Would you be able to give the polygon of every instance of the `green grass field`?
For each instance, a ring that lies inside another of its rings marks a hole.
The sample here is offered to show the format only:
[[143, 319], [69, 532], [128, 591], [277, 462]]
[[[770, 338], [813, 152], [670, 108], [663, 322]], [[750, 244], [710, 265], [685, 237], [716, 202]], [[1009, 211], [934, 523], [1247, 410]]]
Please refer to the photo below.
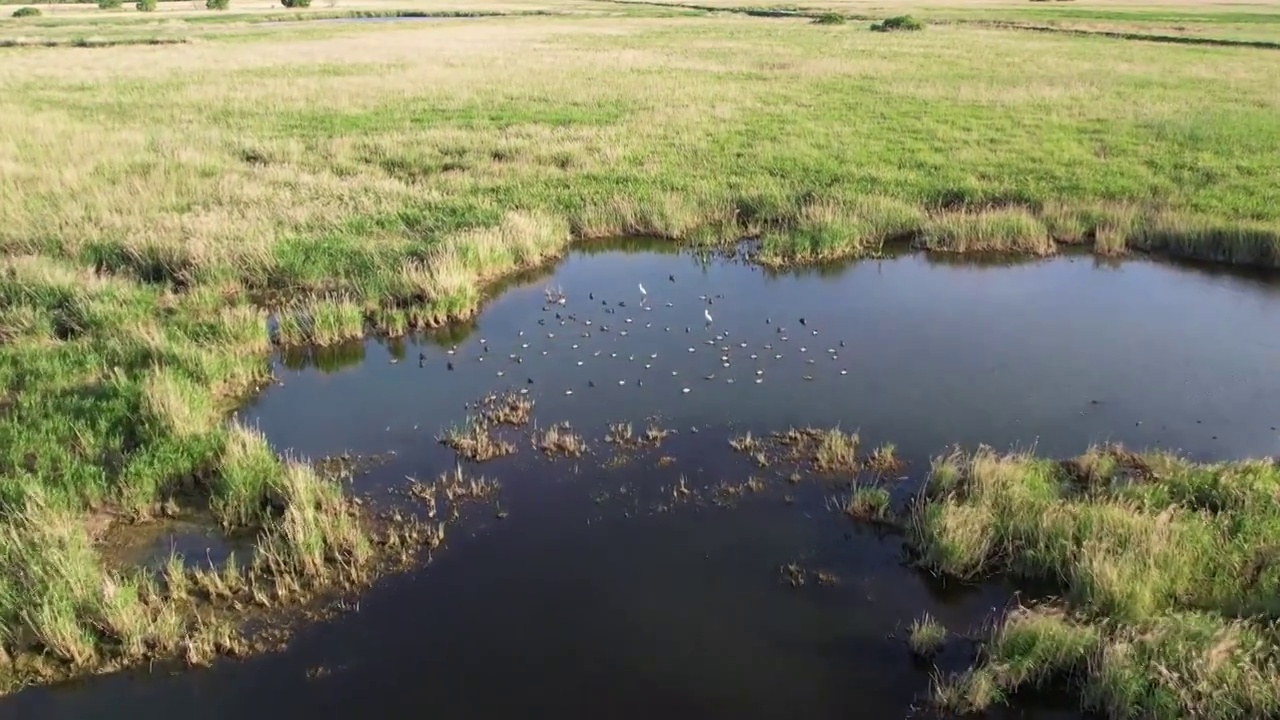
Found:
[[[278, 342], [327, 344], [376, 330], [398, 332], [472, 314], [495, 279], [560, 255], [570, 241], [637, 233], [708, 245], [759, 235], [761, 263], [780, 265], [876, 254], [886, 242], [910, 242], [931, 252], [1016, 251], [1044, 255], [1078, 244], [1106, 254], [1148, 252], [1266, 268], [1280, 266], [1280, 51], [1231, 43], [1280, 41], [1280, 5], [996, 2], [880, 5], [841, 1], [764, 9], [583, 0], [344, 3], [289, 15], [271, 2], [235, 3], [226, 13], [166, 2], [154, 13], [97, 10], [93, 5], [43, 5], [41, 18], [0, 18], [0, 498], [0, 649], [42, 652], [42, 670], [14, 672], [21, 681], [176, 652], [187, 635], [211, 632], [166, 584], [108, 565], [95, 550], [96, 532], [109, 521], [146, 521], [176, 506], [204, 509], [227, 528], [257, 528], [271, 560], [246, 572], [273, 604], [298, 595], [291, 590], [357, 577], [371, 552], [356, 517], [335, 487], [300, 464], [276, 458], [260, 435], [225, 421], [229, 411], [268, 380], [268, 314], [280, 316]], [[870, 20], [909, 12], [929, 24], [922, 32], [869, 32]], [[425, 13], [456, 16], [385, 22], [343, 22], [345, 13]], [[844, 24], [813, 22], [823, 12], [855, 18]], [[1184, 35], [1220, 44], [1179, 44]]]

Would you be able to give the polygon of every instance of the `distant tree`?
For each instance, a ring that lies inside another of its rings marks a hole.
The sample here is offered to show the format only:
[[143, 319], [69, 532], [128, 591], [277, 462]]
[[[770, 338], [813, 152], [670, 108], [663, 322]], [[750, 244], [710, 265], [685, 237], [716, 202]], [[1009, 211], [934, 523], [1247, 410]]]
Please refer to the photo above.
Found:
[[230, 5], [230, 0], [206, 0], [205, 5], [206, 9], [213, 10], [227, 10]]
[[157, 8], [157, 0], [137, 0], [135, 7], [140, 12], [154, 12]]
[[33, 17], [38, 17], [42, 15], [41, 11], [39, 9], [32, 7], [24, 7], [16, 9], [12, 14], [12, 17], [16, 18]]

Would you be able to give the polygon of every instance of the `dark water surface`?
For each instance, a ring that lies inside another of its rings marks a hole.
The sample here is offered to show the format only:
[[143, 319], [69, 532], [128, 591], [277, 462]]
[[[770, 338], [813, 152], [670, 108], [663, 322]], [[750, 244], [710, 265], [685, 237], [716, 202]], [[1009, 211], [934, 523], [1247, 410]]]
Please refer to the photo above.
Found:
[[[395, 454], [357, 483], [357, 491], [381, 501], [408, 476], [429, 480], [455, 463], [434, 437], [469, 413], [464, 406], [489, 390], [526, 389], [539, 425], [568, 420], [593, 450], [580, 460], [545, 460], [521, 437], [519, 454], [467, 470], [500, 480], [503, 521], [482, 510], [452, 533], [433, 563], [422, 571], [385, 580], [361, 599], [359, 611], [306, 630], [282, 653], [171, 676], [119, 675], [24, 693], [0, 703], [0, 717], [370, 717], [509, 718], [901, 718], [929, 685], [929, 668], [908, 656], [903, 628], [926, 610], [963, 633], [1009, 602], [1013, 590], [997, 585], [947, 589], [903, 566], [899, 535], [854, 524], [824, 504], [841, 489], [832, 481], [810, 478], [793, 485], [730, 450], [726, 439], [748, 430], [761, 434], [795, 425], [858, 428], [867, 444], [894, 443], [911, 464], [898, 496], [908, 494], [934, 454], [955, 443], [1070, 455], [1100, 441], [1179, 449], [1201, 460], [1280, 453], [1280, 283], [1153, 262], [1105, 265], [1083, 256], [1007, 266], [941, 263], [918, 255], [778, 276], [732, 261], [701, 263], [686, 254], [631, 253], [600, 247], [573, 255], [549, 275], [510, 288], [486, 308], [473, 327], [414, 341], [380, 342], [285, 356], [277, 372], [282, 382], [240, 415], [262, 428], [277, 447], [311, 458], [342, 451]], [[769, 485], [729, 509], [691, 502], [663, 512], [679, 475], [696, 489], [755, 473]], [[629, 421], [640, 431], [651, 416], [678, 433], [616, 468], [603, 438], [608, 422]], [[838, 585], [793, 588], [779, 580], [778, 567], [792, 562], [839, 576]], [[1024, 702], [1010, 717], [1073, 717], [1071, 710]], [[568, 303], [544, 310], [543, 289], [563, 287]]]

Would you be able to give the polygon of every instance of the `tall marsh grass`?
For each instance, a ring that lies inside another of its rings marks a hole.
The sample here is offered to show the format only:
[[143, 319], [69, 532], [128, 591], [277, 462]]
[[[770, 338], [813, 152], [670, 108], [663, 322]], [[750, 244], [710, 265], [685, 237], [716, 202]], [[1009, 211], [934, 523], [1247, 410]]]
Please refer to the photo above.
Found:
[[996, 252], [1038, 255], [1048, 255], [1056, 252], [1056, 245], [1050, 237], [1044, 224], [1031, 212], [1021, 209], [993, 209], [981, 211], [951, 211], [934, 215], [926, 221], [916, 242], [917, 246], [931, 251], [961, 253], [979, 252], [984, 253]]
[[1064, 464], [1020, 454], [1000, 454], [986, 448], [936, 459], [926, 492], [909, 522], [909, 536], [921, 564], [941, 574], [967, 579], [1002, 572], [1061, 583], [1063, 606], [1016, 610], [1003, 620], [974, 670], [939, 690], [939, 696], [979, 711], [979, 696], [992, 701], [1022, 687], [1063, 681], [1077, 684], [1088, 705], [1118, 718], [1137, 712], [1155, 718], [1224, 717], [1268, 715], [1280, 707], [1275, 623], [1280, 617], [1280, 574], [1266, 549], [1280, 541], [1280, 509], [1265, 498], [1280, 490], [1280, 467], [1273, 460], [1199, 465], [1166, 453], [1140, 455], [1107, 446]]

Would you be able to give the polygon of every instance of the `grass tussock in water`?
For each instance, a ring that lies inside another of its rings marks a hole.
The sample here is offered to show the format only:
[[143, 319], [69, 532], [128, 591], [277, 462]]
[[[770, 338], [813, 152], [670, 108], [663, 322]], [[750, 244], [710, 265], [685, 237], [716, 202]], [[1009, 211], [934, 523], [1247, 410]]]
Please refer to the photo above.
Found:
[[496, 436], [490, 424], [480, 417], [468, 417], [462, 425], [449, 427], [438, 438], [439, 442], [453, 449], [459, 456], [474, 462], [482, 462], [513, 454], [517, 451], [514, 443]]
[[631, 423], [614, 423], [609, 425], [605, 435], [605, 442], [615, 446], [622, 450], [636, 450], [644, 447], [657, 448], [673, 431], [662, 427], [650, 420], [642, 434], [637, 435]]
[[755, 437], [748, 431], [745, 435], [736, 437], [730, 440], [730, 446], [736, 451], [747, 454], [754, 454], [764, 449], [764, 444], [760, 438]]
[[803, 476], [798, 469], [805, 468], [824, 475], [854, 475], [864, 471], [880, 476], [900, 472], [906, 465], [898, 456], [894, 444], [887, 443], [876, 448], [869, 454], [861, 455], [862, 441], [858, 432], [846, 432], [838, 427], [825, 429], [808, 427], [804, 428], [791, 428], [764, 436], [754, 436], [751, 432], [730, 439], [729, 444], [736, 451], [749, 456], [761, 467], [769, 467], [779, 460], [799, 466], [791, 475], [791, 482], [798, 482]]
[[912, 621], [908, 628], [908, 646], [913, 653], [921, 657], [930, 657], [941, 649], [946, 640], [947, 632], [944, 626], [936, 619], [927, 613]]
[[869, 485], [855, 484], [841, 506], [844, 513], [855, 520], [868, 521], [883, 521], [889, 519], [891, 513], [889, 492], [883, 488]]
[[836, 427], [822, 432], [818, 435], [813, 451], [812, 461], [818, 471], [827, 473], [842, 472], [853, 473], [859, 468], [858, 453], [861, 442], [858, 432], [845, 433]]
[[896, 447], [893, 443], [886, 443], [875, 448], [865, 460], [865, 466], [870, 470], [878, 474], [889, 474], [899, 472], [907, 465], [899, 456]]
[[606, 442], [617, 445], [621, 447], [630, 447], [635, 446], [638, 442], [634, 432], [633, 426], [629, 423], [617, 423], [610, 425], [606, 435]]
[[1270, 460], [1201, 465], [1164, 453], [1137, 454], [1106, 446], [1061, 464], [1023, 454], [1002, 455], [988, 449], [942, 456], [935, 461], [926, 492], [908, 526], [920, 563], [940, 573], [966, 579], [999, 572], [1062, 583], [1062, 605], [1017, 610], [998, 625], [974, 669], [947, 681], [937, 692], [953, 709], [979, 710], [1021, 688], [1063, 682], [1077, 686], [1085, 705], [1114, 717], [1263, 717], [1280, 711], [1277, 620], [1280, 577], [1276, 563], [1280, 516], [1273, 498], [1280, 486], [1280, 466]]
[[513, 391], [505, 393], [495, 393], [487, 396], [481, 400], [480, 404], [482, 420], [490, 424], [502, 424], [514, 427], [520, 427], [526, 425], [531, 419], [534, 401], [526, 395]]
[[658, 447], [664, 439], [673, 432], [669, 429], [663, 428], [653, 423], [649, 423], [645, 430], [643, 438], [646, 443], [654, 447]]
[[443, 473], [437, 480], [432, 489], [438, 491], [445, 501], [454, 506], [466, 501], [485, 502], [494, 498], [498, 491], [499, 487], [496, 481], [480, 476], [469, 476], [465, 474], [460, 464], [451, 472]]
[[736, 501], [746, 495], [758, 493], [764, 490], [766, 485], [764, 480], [752, 475], [745, 480], [737, 483], [732, 483], [728, 481], [723, 481], [712, 488], [712, 498], [715, 504], [724, 507], [732, 506]]
[[580, 457], [587, 449], [585, 440], [579, 435], [573, 432], [568, 423], [552, 424], [540, 433], [535, 433], [533, 442], [535, 447], [550, 456]]

